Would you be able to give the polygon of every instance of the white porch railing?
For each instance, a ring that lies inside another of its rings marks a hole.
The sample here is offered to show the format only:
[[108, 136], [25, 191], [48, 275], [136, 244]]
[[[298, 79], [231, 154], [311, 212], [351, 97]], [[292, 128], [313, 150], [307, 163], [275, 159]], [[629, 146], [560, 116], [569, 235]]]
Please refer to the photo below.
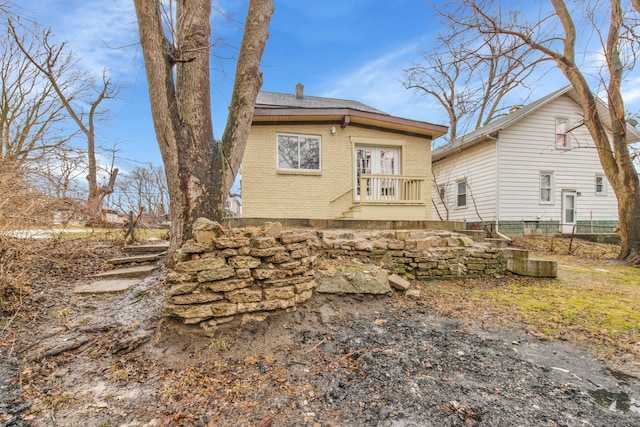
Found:
[[425, 190], [427, 182], [427, 177], [395, 175], [382, 175], [360, 174], [359, 187], [356, 193], [356, 201], [363, 203], [382, 203], [415, 204], [425, 204]]

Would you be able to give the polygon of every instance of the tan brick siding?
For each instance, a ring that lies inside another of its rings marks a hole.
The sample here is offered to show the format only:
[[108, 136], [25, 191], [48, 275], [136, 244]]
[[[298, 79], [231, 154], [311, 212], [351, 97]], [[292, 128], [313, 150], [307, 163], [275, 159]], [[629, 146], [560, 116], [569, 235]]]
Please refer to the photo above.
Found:
[[[325, 124], [321, 125], [273, 125], [252, 126], [246, 148], [242, 166], [242, 186], [243, 216], [251, 218], [296, 218], [329, 219], [337, 218], [352, 205], [353, 196], [354, 174], [353, 146], [352, 137], [382, 139], [390, 145], [401, 145], [401, 174], [406, 175], [431, 177], [431, 142], [425, 139], [349, 126], [343, 129], [338, 125]], [[278, 172], [276, 165], [276, 133], [289, 133], [321, 136], [321, 173], [294, 174]], [[430, 202], [428, 203], [424, 220], [431, 220]], [[431, 186], [429, 182], [426, 186], [426, 201], [430, 200]], [[335, 135], [330, 132], [334, 125], [336, 130]]]

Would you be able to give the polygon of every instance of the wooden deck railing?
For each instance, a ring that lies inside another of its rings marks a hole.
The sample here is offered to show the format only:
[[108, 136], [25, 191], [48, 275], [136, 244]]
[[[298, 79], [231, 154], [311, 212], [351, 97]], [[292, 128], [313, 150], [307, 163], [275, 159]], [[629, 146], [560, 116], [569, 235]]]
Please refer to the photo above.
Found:
[[356, 192], [357, 196], [356, 200], [362, 203], [378, 203], [382, 202], [387, 203], [410, 204], [425, 204], [425, 190], [427, 183], [427, 177], [395, 175], [381, 175], [361, 174], [359, 182], [359, 191]]

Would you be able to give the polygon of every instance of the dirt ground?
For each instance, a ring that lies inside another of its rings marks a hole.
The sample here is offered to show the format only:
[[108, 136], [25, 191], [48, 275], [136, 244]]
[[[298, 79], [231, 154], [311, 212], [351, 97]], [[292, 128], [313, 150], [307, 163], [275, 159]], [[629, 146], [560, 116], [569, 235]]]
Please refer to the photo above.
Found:
[[93, 246], [75, 260], [75, 268], [56, 269], [41, 260], [32, 262], [35, 273], [23, 279], [30, 286], [14, 316], [5, 316], [0, 339], [0, 425], [5, 426], [366, 426], [395, 427], [426, 426], [640, 426], [640, 380], [609, 365], [568, 342], [540, 340], [521, 326], [492, 322], [478, 306], [478, 315], [466, 312], [458, 316], [438, 315], [431, 300], [408, 300], [401, 292], [385, 297], [317, 295], [295, 312], [275, 314], [265, 321], [222, 330], [214, 338], [206, 338], [197, 330], [160, 317], [165, 272], [162, 267], [126, 293], [88, 296], [73, 295], [72, 287], [86, 282], [88, 274], [101, 268], [101, 261], [118, 253], [119, 249], [102, 243]]

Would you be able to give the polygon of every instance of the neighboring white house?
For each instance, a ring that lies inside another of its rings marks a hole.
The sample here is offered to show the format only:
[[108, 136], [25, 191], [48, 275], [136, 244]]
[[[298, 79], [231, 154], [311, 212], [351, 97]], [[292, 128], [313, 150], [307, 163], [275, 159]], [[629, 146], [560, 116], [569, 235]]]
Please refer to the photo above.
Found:
[[234, 217], [234, 218], [242, 216], [242, 208], [241, 199], [236, 195], [230, 195], [227, 199], [225, 203], [225, 215], [228, 217]]
[[[593, 141], [583, 121], [582, 110], [578, 103], [575, 91], [570, 86], [559, 90], [522, 108], [512, 110], [509, 114], [433, 150], [432, 157], [434, 213], [443, 219], [467, 221], [468, 227], [478, 229], [483, 226], [493, 231], [497, 225], [500, 232], [508, 235], [568, 233], [610, 233], [618, 223], [617, 200], [604, 173]], [[640, 133], [629, 125], [628, 143], [640, 142]], [[606, 112], [604, 102], [601, 107]]]

